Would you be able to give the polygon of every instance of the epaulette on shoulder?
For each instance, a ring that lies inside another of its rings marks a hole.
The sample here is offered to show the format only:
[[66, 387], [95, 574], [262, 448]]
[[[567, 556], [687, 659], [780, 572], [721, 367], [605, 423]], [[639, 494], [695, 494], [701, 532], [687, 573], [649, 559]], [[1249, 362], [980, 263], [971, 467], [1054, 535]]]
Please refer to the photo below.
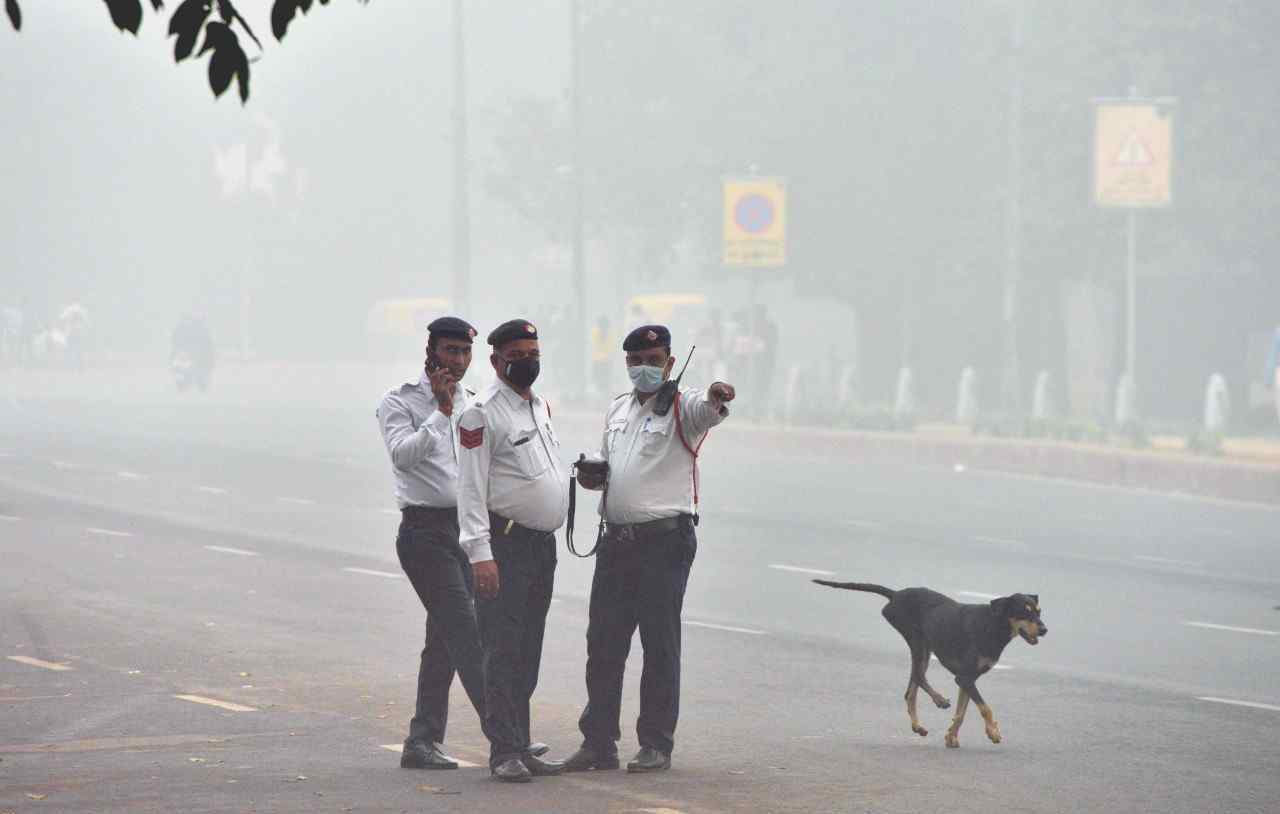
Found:
[[464, 391], [469, 397], [473, 397], [476, 395], [476, 391], [468, 387], [464, 387]]
[[632, 391], [628, 391], [618, 395], [614, 397], [613, 401], [615, 402], [621, 399], [626, 398], [632, 395]]

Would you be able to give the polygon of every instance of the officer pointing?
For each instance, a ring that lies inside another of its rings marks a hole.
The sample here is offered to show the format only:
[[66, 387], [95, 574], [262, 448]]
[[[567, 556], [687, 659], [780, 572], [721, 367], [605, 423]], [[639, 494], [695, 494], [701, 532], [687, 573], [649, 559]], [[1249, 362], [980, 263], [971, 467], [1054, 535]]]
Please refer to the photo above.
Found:
[[562, 764], [537, 758], [530, 750], [530, 700], [538, 679], [546, 617], [551, 601], [556, 564], [555, 533], [565, 522], [568, 503], [567, 468], [563, 462], [547, 402], [531, 390], [540, 370], [541, 353], [536, 328], [526, 320], [512, 320], [497, 327], [486, 339], [493, 349], [490, 359], [498, 378], [463, 411], [459, 426], [460, 449], [458, 507], [461, 546], [467, 553], [476, 578], [477, 609], [486, 666], [486, 710], [503, 738], [491, 740], [491, 775], [506, 782], [527, 782], [532, 776], [558, 774]]
[[[627, 370], [635, 389], [614, 399], [606, 417], [601, 454], [608, 464], [607, 489], [601, 508], [609, 531], [598, 548], [589, 606], [586, 678], [588, 702], [578, 722], [585, 742], [565, 763], [565, 771], [619, 768], [616, 742], [620, 739], [620, 711], [623, 676], [633, 634], [638, 626], [644, 654], [637, 733], [640, 750], [627, 767], [631, 773], [669, 769], [679, 708], [682, 603], [697, 544], [697, 452], [708, 431], [723, 421], [736, 392], [732, 386], [718, 381], [706, 389], [686, 388], [674, 394], [669, 410], [657, 407], [657, 395], [673, 371], [670, 334], [666, 326], [648, 325], [633, 330], [624, 340]], [[579, 468], [579, 484], [599, 490], [605, 483]]]

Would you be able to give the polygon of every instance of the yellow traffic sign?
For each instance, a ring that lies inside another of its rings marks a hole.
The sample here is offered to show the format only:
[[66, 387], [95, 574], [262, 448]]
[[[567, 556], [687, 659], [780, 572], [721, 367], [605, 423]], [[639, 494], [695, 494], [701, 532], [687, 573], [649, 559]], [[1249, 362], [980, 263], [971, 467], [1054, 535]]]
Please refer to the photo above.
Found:
[[775, 178], [753, 178], [749, 179], [725, 179], [723, 186], [724, 210], [723, 259], [724, 265], [750, 267], [781, 267], [786, 263], [786, 194], [783, 180]]
[[1172, 139], [1171, 116], [1168, 107], [1141, 100], [1130, 101], [1101, 101], [1096, 107], [1094, 165], [1095, 203], [1103, 207], [1146, 208], [1168, 206], [1171, 202]]

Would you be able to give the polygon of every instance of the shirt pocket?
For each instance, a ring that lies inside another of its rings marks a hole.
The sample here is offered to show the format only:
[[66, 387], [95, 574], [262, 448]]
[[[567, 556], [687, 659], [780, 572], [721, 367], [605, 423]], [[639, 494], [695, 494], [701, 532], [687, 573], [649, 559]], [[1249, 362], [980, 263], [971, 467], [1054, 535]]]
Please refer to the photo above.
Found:
[[507, 442], [511, 449], [515, 465], [521, 476], [531, 480], [540, 476], [547, 468], [545, 456], [540, 448], [541, 441], [537, 429], [526, 429], [513, 432], [508, 437]]
[[606, 428], [606, 441], [609, 457], [612, 458], [617, 450], [626, 428], [627, 424], [626, 419], [620, 419], [609, 422]]
[[665, 417], [647, 419], [640, 430], [640, 455], [658, 455], [664, 451], [669, 440], [673, 422], [670, 415]]

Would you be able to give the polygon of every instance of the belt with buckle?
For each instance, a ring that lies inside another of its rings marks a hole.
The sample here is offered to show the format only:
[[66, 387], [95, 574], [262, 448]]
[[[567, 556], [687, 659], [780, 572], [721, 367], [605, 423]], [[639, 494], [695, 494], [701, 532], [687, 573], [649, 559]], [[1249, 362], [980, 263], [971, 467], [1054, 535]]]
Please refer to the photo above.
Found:
[[608, 535], [612, 538], [622, 541], [631, 541], [641, 537], [679, 529], [686, 524], [692, 524], [692, 516], [682, 515], [633, 524], [621, 524], [607, 523]]
[[403, 518], [410, 521], [436, 521], [448, 518], [456, 518], [457, 509], [453, 506], [445, 507], [435, 507], [412, 504], [401, 507], [401, 513]]

